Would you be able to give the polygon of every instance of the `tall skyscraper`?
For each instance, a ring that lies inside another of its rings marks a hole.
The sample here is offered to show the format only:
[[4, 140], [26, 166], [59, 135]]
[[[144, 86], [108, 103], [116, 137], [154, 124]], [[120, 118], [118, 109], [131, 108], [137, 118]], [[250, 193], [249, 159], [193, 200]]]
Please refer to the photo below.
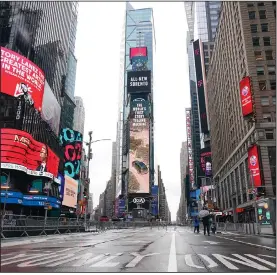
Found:
[[[219, 207], [226, 212], [232, 213], [235, 221], [239, 220], [243, 222], [256, 222], [257, 215], [253, 206], [258, 198], [272, 198], [276, 196], [276, 66], [276, 2], [238, 2], [223, 2], [219, 24], [207, 79], [209, 116], [213, 165], [213, 173], [216, 184], [216, 196]], [[249, 190], [256, 190], [254, 195]], [[243, 100], [248, 96], [247, 101]]]
[[74, 110], [74, 115], [73, 130], [75, 130], [83, 134], [84, 136], [84, 132], [85, 114], [85, 109], [84, 107], [82, 98], [78, 96], [77, 95], [74, 99], [74, 102], [76, 106]]
[[[129, 129], [128, 118], [130, 110], [129, 100], [127, 96], [127, 88], [125, 84], [127, 77], [127, 71], [132, 71], [133, 69], [130, 58], [130, 48], [141, 47], [147, 47], [147, 57], [148, 55], [147, 69], [152, 71], [152, 77], [153, 75], [153, 56], [155, 49], [154, 22], [152, 9], [135, 9], [128, 3], [126, 3], [126, 11], [121, 46], [120, 71], [119, 103], [119, 109], [118, 113], [119, 115], [117, 127], [117, 172], [116, 177], [117, 181], [116, 186], [116, 198], [120, 195], [126, 195], [128, 184], [128, 168], [127, 157], [129, 153]], [[151, 112], [150, 127], [150, 161], [149, 166], [151, 183], [154, 183], [154, 137], [153, 124], [154, 120], [153, 111], [153, 102], [151, 93], [149, 99]], [[153, 91], [153, 79], [152, 84], [151, 91]]]

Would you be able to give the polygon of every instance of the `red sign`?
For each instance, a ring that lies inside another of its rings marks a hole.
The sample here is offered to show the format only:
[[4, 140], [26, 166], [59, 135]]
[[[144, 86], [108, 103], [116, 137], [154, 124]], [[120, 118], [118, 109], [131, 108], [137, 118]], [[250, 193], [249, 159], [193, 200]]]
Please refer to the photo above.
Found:
[[256, 144], [248, 149], [248, 166], [250, 174], [250, 181], [251, 185], [253, 182], [254, 187], [260, 187], [262, 182], [261, 177], [259, 161], [258, 148], [258, 147]]
[[33, 137], [28, 133], [20, 130], [5, 128], [1, 128], [1, 168], [7, 169], [11, 169], [23, 171], [28, 174], [35, 176], [43, 176], [51, 178], [54, 176], [57, 177], [58, 171], [59, 162], [59, 158], [55, 154], [48, 146], [33, 139]]
[[15, 97], [24, 96], [26, 101], [27, 99], [37, 110], [41, 111], [42, 107], [42, 102], [44, 90], [45, 78], [44, 72], [41, 69], [28, 59], [21, 55], [15, 52], [1, 46], [1, 92]]
[[250, 77], [247, 76], [240, 81], [240, 94], [241, 100], [242, 112], [244, 117], [248, 115], [253, 113], [253, 108], [252, 95], [251, 88]]
[[128, 58], [132, 59], [135, 56], [147, 56], [147, 47], [136, 47], [134, 48], [130, 48], [130, 57]]

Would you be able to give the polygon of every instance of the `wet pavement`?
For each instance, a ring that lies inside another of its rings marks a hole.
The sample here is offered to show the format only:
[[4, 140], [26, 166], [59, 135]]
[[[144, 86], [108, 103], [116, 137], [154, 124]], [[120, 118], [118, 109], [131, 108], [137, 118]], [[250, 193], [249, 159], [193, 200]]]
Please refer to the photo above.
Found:
[[229, 233], [207, 236], [201, 234], [194, 234], [190, 228], [178, 227], [175, 231], [172, 226], [167, 229], [163, 228], [146, 228], [111, 230], [99, 234], [95, 233], [76, 233], [43, 237], [19, 238], [1, 241], [1, 272], [276, 272], [276, 240], [272, 239], [253, 236], [242, 236], [238, 234]]

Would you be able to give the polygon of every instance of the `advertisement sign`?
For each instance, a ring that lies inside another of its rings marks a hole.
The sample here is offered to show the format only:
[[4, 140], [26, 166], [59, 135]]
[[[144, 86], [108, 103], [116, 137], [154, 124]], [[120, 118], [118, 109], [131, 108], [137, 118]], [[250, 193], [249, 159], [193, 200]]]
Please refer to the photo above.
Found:
[[151, 71], [130, 71], [128, 72], [127, 73], [127, 93], [133, 93], [142, 92], [151, 93]]
[[58, 175], [59, 185], [59, 194], [61, 202], [63, 200], [64, 190], [65, 179], [63, 175], [59, 173]]
[[212, 164], [211, 153], [211, 149], [212, 148], [208, 147], [200, 150], [200, 176], [211, 177], [212, 175]]
[[60, 143], [64, 148], [64, 174], [76, 180], [80, 179], [80, 170], [82, 153], [82, 149], [83, 137], [81, 133], [68, 128], [64, 128], [61, 132], [60, 137]]
[[249, 115], [253, 113], [253, 106], [252, 97], [251, 84], [251, 80], [249, 76], [247, 76], [240, 81], [240, 93], [242, 112], [244, 117]]
[[19, 130], [7, 128], [1, 128], [1, 169], [11, 169], [16, 170], [23, 171], [28, 174], [35, 176], [42, 176], [50, 178], [57, 177], [58, 171], [59, 159], [54, 153], [48, 146], [33, 139], [33, 138], [29, 133]]
[[130, 61], [133, 57], [138, 56], [147, 56], [147, 47], [136, 47], [134, 48], [130, 48], [130, 52], [129, 55]]
[[147, 67], [148, 57], [144, 56], [135, 56], [137, 57], [133, 57], [131, 60], [132, 67], [132, 71], [147, 71], [148, 69]]
[[58, 135], [59, 133], [59, 126], [60, 122], [61, 108], [47, 81], [45, 81], [45, 85], [43, 99], [41, 116], [43, 120], [47, 122], [53, 131]]
[[250, 179], [251, 185], [253, 182], [254, 187], [260, 187], [262, 184], [262, 180], [259, 161], [258, 146], [256, 145], [251, 146], [253, 147], [248, 148], [248, 166], [250, 175]]
[[208, 128], [207, 115], [205, 97], [204, 84], [203, 79], [202, 68], [200, 50], [200, 42], [201, 41], [197, 40], [193, 42], [194, 53], [195, 67], [197, 83], [198, 99], [199, 110], [200, 114], [201, 130], [202, 133], [209, 133]]
[[62, 206], [63, 205], [73, 208], [76, 208], [77, 206], [78, 185], [78, 182], [70, 177], [65, 175], [65, 178], [64, 191]]
[[120, 218], [124, 213], [125, 211], [125, 200], [123, 199], [119, 199], [118, 206], [118, 214]]
[[158, 215], [158, 187], [157, 185], [153, 185], [152, 188], [151, 192], [152, 198], [151, 206], [152, 210], [152, 215], [156, 215], [154, 216]]
[[44, 90], [45, 78], [44, 72], [37, 66], [32, 62], [23, 56], [15, 52], [1, 46], [1, 92], [15, 97], [23, 96], [25, 99], [39, 111], [43, 110], [42, 109], [42, 103]]
[[150, 179], [149, 166], [149, 109], [149, 103], [143, 99], [136, 99], [131, 102], [130, 111], [130, 139], [129, 162], [129, 180], [128, 193], [149, 193], [149, 183]]
[[192, 146], [191, 127], [191, 110], [190, 108], [186, 108], [186, 123], [187, 141], [188, 158], [189, 176], [189, 180], [191, 189], [192, 188], [195, 186], [194, 167], [194, 162], [193, 157]]

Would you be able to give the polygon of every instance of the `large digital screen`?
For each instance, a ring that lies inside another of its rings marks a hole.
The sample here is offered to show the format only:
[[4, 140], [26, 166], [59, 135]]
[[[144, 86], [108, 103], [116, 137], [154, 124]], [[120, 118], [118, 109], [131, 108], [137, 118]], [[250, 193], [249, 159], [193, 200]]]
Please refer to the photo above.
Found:
[[60, 122], [61, 108], [47, 81], [45, 81], [45, 86], [43, 98], [42, 110], [41, 115], [43, 120], [47, 122], [53, 131], [58, 135], [59, 133], [59, 126]]
[[131, 71], [127, 72], [127, 93], [134, 93], [143, 92], [150, 93], [151, 91], [151, 71]]
[[135, 56], [137, 57], [133, 57], [131, 60], [132, 67], [132, 71], [147, 71], [148, 69], [147, 67], [148, 57], [144, 56]]
[[42, 103], [44, 90], [45, 78], [44, 72], [41, 69], [28, 59], [21, 55], [7, 48], [1, 47], [1, 92], [15, 97], [23, 96], [32, 106], [32, 103], [38, 111], [42, 111]]
[[150, 156], [149, 158], [149, 102], [138, 98], [131, 101], [130, 112], [130, 138], [129, 161], [129, 176], [128, 193], [149, 193], [149, 184], [150, 180], [149, 165]]
[[153, 185], [151, 189], [152, 189], [151, 192], [152, 199], [151, 204], [152, 215], [158, 215], [158, 185]]
[[26, 132], [19, 130], [7, 128], [1, 128], [1, 169], [10, 169], [22, 171], [33, 176], [44, 176], [50, 178], [57, 177], [58, 173], [59, 159], [53, 151], [46, 145], [33, 139], [32, 135]]
[[133, 47], [135, 48], [130, 48], [130, 52], [129, 55], [130, 61], [133, 57], [138, 56], [147, 56], [147, 47]]
[[80, 169], [82, 153], [82, 147], [83, 137], [81, 133], [68, 128], [63, 128], [60, 135], [60, 142], [61, 144], [64, 148], [64, 174], [76, 180], [78, 180], [80, 176]]
[[196, 77], [197, 81], [198, 101], [200, 115], [201, 129], [202, 133], [209, 133], [208, 128], [207, 115], [205, 98], [204, 85], [202, 70], [201, 58], [200, 51], [200, 42], [201, 41], [197, 40], [193, 42], [194, 53], [195, 65]]
[[262, 184], [262, 180], [260, 168], [259, 158], [258, 147], [257, 145], [253, 145], [252, 147], [248, 148], [248, 165], [250, 176], [250, 181], [251, 185], [253, 182], [254, 187], [260, 187]]
[[70, 177], [69, 176], [65, 176], [64, 191], [62, 206], [63, 205], [73, 208], [76, 208], [77, 206], [78, 185], [78, 182]]
[[200, 150], [200, 176], [211, 177], [212, 175], [212, 160], [211, 155], [212, 157], [211, 149], [212, 148], [208, 147]]
[[249, 115], [253, 113], [253, 105], [252, 98], [251, 85], [251, 81], [249, 76], [247, 76], [240, 81], [240, 93], [242, 112], [244, 117]]

